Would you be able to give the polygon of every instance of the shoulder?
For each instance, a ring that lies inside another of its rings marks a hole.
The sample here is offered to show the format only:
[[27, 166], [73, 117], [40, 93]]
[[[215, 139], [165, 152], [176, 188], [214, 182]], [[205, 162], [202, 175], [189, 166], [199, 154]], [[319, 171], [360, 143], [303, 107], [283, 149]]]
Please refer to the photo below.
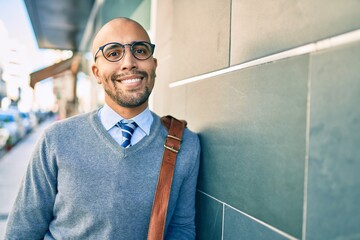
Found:
[[[200, 140], [198, 134], [193, 131], [187, 127], [184, 130], [182, 138], [181, 149], [193, 155], [195, 154], [199, 154], [197, 153], [200, 152], [201, 145], [200, 147]], [[154, 125], [161, 125], [163, 135], [166, 137], [168, 131], [167, 130], [161, 123], [160, 118], [158, 115], [154, 114]], [[183, 119], [180, 119], [175, 117], [176, 119], [181, 120]]]
[[199, 153], [201, 148], [200, 141], [198, 134], [197, 134], [189, 129], [190, 128], [185, 128], [183, 135], [182, 142], [183, 147], [184, 149], [188, 149], [189, 152], [190, 150], [193, 154], [197, 154]]
[[68, 133], [72, 134], [77, 131], [84, 129], [89, 129], [89, 124], [95, 123], [94, 122], [97, 117], [97, 110], [93, 111], [88, 113], [79, 114], [62, 120], [57, 121], [53, 123], [45, 129], [45, 133], [46, 135], [50, 135], [58, 133], [64, 134]]

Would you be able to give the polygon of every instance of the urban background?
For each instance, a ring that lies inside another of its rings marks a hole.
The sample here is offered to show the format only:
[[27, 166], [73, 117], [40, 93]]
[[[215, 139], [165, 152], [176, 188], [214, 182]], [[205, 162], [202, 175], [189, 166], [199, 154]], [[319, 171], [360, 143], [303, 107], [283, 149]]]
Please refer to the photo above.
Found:
[[[315, 0], [292, 1], [286, 0], [263, 1], [257, 0], [121, 0], [25, 0], [19, 1], [30, 24], [31, 37], [39, 49], [33, 50], [26, 45], [31, 39], [14, 40], [10, 34], [15, 26], [9, 29], [0, 21], [1, 52], [0, 81], [1, 112], [0, 117], [0, 143], [5, 157], [14, 150], [20, 149], [15, 144], [43, 122], [54, 121], [97, 108], [102, 105], [103, 93], [91, 74], [92, 57], [90, 50], [92, 35], [109, 19], [121, 16], [133, 18], [145, 26], [156, 46], [155, 56], [158, 60], [157, 78], [150, 108], [160, 115], [170, 114], [188, 121], [188, 127], [200, 134], [202, 153], [197, 195], [197, 239], [247, 239], [251, 240], [284, 239], [340, 239], [347, 240], [360, 239], [360, 135], [360, 25], [360, 1]], [[10, 9], [10, 1], [0, 0], [2, 9], [8, 13], [0, 16], [2, 21], [21, 9]], [[9, 123], [18, 121], [21, 130], [13, 136]], [[1, 174], [5, 162], [17, 161], [9, 158], [5, 161], [0, 159], [0, 180], [5, 180]], [[6, 213], [0, 205], [0, 221], [6, 221]], [[1, 194], [7, 194], [4, 185], [0, 182]], [[30, 124], [28, 128], [22, 124], [27, 119]]]

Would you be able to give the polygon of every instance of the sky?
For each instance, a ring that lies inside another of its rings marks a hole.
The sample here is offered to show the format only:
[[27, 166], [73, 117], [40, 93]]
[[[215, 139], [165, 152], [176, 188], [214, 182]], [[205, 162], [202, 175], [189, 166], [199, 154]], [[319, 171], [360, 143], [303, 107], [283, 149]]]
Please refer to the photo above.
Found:
[[[0, 25], [2, 21], [2, 23], [5, 27], [7, 29], [8, 35], [12, 42], [16, 42], [20, 43], [24, 45], [28, 52], [29, 58], [28, 63], [31, 65], [29, 70], [34, 71], [53, 64], [55, 60], [55, 57], [52, 50], [39, 49], [25, 5], [24, 0], [0, 0]], [[6, 43], [5, 39], [0, 39], [0, 45]]]
[[[43, 49], [39, 49], [25, 5], [24, 0], [0, 0], [0, 63], [2, 67], [2, 77], [7, 83], [7, 96], [11, 98], [19, 96], [18, 87], [22, 88], [21, 95], [21, 107], [28, 109], [32, 108], [33, 94], [29, 84], [29, 74], [40, 69], [54, 64], [59, 59], [59, 54], [53, 50]], [[50, 89], [51, 90], [41, 90], [36, 91], [42, 94], [36, 98], [40, 105], [50, 101], [46, 100], [52, 98], [52, 81], [42, 81], [39, 87]]]
[[21, 0], [0, 0], [0, 19], [8, 30], [9, 37], [13, 39], [17, 39], [31, 49], [38, 49], [34, 34], [33, 33], [31, 24], [29, 20], [28, 14], [25, 7], [25, 3]]

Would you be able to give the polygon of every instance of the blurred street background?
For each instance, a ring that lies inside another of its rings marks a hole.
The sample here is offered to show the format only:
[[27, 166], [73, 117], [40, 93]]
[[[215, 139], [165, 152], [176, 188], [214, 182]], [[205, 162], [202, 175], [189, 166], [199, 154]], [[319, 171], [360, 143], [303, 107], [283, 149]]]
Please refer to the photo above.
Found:
[[31, 153], [38, 137], [44, 129], [46, 127], [54, 121], [54, 116], [50, 116], [42, 122], [32, 130], [32, 132], [27, 135], [10, 150], [5, 152], [3, 151], [0, 160], [0, 228], [0, 239], [2, 239], [5, 232], [6, 221], [8, 216], [16, 197], [22, 178], [24, 174], [31, 155]]
[[[53, 78], [47, 78], [43, 81], [35, 86], [30, 85], [30, 78], [31, 73], [67, 58], [72, 55], [71, 51], [51, 49], [40, 49], [37, 43], [34, 33], [24, 1], [20, 0], [8, 1], [0, 0], [0, 88], [0, 151], [2, 155], [6, 155], [8, 151], [14, 147], [21, 141], [49, 116], [55, 115], [59, 116], [59, 101], [61, 94], [56, 94], [54, 87]], [[66, 117], [64, 113], [62, 117]]]
[[[3, 239], [7, 218], [18, 191], [20, 183], [31, 155], [32, 150], [38, 137], [46, 126], [59, 119], [59, 100], [62, 95], [58, 92], [54, 91], [54, 85], [53, 78], [48, 78], [35, 86], [30, 86], [30, 75], [31, 73], [68, 58], [72, 56], [72, 52], [67, 50], [45, 49], [40, 49], [36, 40], [24, 1], [20, 0], [8, 1], [0, 0], [0, 239]], [[66, 117], [64, 113], [62, 118]]]

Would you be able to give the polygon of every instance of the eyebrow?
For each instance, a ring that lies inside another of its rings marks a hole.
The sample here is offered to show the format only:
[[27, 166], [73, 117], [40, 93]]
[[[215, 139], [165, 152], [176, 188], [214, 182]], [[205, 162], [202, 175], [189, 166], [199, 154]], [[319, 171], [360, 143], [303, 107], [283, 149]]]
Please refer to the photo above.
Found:
[[120, 46], [124, 44], [118, 45], [121, 43], [115, 44], [117, 43], [112, 43], [111, 45], [107, 45], [109, 46], [108, 49], [109, 49], [117, 48], [122, 47]]

